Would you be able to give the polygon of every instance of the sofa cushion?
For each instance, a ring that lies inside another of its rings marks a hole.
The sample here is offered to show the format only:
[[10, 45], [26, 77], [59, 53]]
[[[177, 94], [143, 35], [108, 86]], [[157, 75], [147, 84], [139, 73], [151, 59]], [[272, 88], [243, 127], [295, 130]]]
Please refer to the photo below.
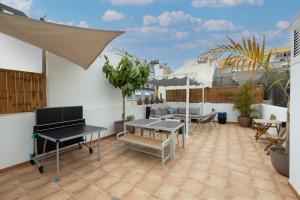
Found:
[[178, 108], [173, 107], [169, 107], [169, 113], [172, 114], [177, 114], [178, 112]]
[[156, 115], [161, 116], [162, 114], [159, 108], [153, 108], [151, 111], [151, 115]]
[[186, 109], [184, 108], [178, 108], [177, 110], [177, 114], [186, 114]]
[[198, 108], [190, 108], [189, 110], [189, 114], [192, 115], [200, 115], [200, 109]]
[[161, 115], [167, 115], [168, 113], [168, 109], [166, 108], [159, 108], [159, 109], [161, 113]]

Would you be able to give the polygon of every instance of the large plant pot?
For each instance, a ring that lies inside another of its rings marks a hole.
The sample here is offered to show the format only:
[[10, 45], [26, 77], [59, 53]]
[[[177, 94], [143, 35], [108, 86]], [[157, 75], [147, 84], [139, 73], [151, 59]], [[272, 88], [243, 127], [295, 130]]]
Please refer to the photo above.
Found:
[[250, 127], [252, 119], [248, 117], [244, 117], [240, 116], [238, 118], [238, 122], [241, 127]]
[[[120, 120], [121, 121], [115, 121], [114, 124], [114, 128], [115, 134], [119, 133], [124, 131], [124, 121]], [[126, 128], [129, 133], [134, 133], [135, 131], [135, 127], [131, 126], [127, 126]]]
[[279, 173], [285, 176], [289, 177], [289, 154], [287, 154], [285, 153], [285, 149], [281, 147], [272, 147], [271, 149], [270, 147], [270, 152], [271, 162], [273, 166], [276, 170]]

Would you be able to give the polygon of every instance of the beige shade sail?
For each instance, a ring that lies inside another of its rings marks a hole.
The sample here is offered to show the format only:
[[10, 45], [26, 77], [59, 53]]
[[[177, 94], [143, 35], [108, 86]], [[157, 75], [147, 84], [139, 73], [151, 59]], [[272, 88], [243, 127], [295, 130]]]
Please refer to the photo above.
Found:
[[0, 32], [8, 35], [38, 47], [62, 57], [86, 69], [88, 68], [107, 45], [116, 37], [124, 33], [123, 31], [111, 31], [91, 29], [77, 27], [58, 24], [43, 21], [35, 20], [20, 16], [0, 12]]

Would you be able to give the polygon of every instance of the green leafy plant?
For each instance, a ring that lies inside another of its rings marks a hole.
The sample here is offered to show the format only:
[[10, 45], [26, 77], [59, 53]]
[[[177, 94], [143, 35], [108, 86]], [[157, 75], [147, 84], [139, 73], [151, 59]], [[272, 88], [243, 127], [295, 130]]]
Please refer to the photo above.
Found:
[[133, 115], [129, 115], [126, 117], [126, 121], [131, 121], [135, 119], [135, 116]]
[[250, 107], [257, 102], [256, 101], [255, 95], [252, 91], [252, 85], [249, 83], [245, 83], [240, 89], [240, 90], [235, 93], [234, 105], [234, 109], [238, 110], [240, 113], [242, 117], [250, 117], [250, 116], [253, 111], [254, 110]]
[[136, 60], [134, 64], [128, 57], [128, 56], [123, 57], [119, 63], [115, 67], [111, 65], [110, 66], [109, 60], [105, 55], [105, 62], [102, 69], [110, 83], [116, 88], [118, 88], [121, 90], [122, 94], [123, 101], [122, 118], [123, 122], [125, 119], [125, 98], [128, 96], [132, 95], [136, 90], [141, 89], [145, 86], [144, 85], [148, 82], [148, 79], [150, 72], [149, 66], [145, 63], [142, 63], [138, 60]]

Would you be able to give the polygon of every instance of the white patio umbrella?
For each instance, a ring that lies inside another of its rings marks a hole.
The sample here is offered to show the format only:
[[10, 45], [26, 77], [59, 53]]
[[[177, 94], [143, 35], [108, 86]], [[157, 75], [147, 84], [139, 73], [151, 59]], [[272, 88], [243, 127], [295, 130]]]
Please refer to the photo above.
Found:
[[204, 86], [205, 84], [206, 83], [195, 80], [194, 76], [191, 74], [173, 74], [173, 75], [166, 77], [154, 77], [149, 79], [148, 83], [159, 86], [165, 86], [163, 87], [170, 86], [185, 86], [186, 88], [186, 120], [185, 118], [186, 127], [185, 125], [186, 129], [185, 131], [187, 138], [189, 135], [189, 94], [190, 86], [202, 86], [202, 111], [203, 113], [204, 105]]

